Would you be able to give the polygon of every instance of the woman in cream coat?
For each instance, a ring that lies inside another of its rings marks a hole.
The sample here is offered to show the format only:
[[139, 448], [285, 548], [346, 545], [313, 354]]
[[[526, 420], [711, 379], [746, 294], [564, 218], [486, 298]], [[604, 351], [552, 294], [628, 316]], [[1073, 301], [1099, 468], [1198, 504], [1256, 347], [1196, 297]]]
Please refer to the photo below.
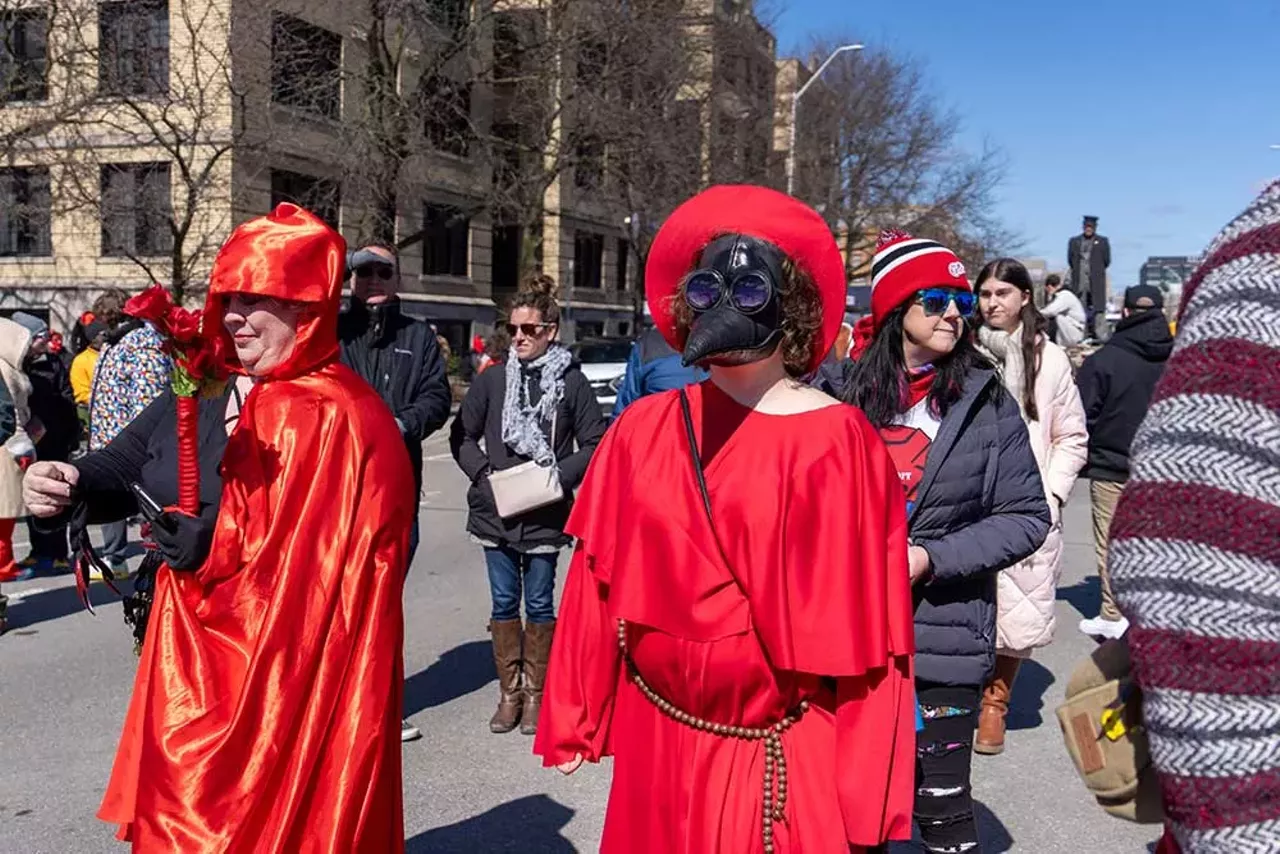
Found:
[[[16, 426], [13, 433], [4, 444], [4, 453], [0, 453], [0, 581], [16, 579], [20, 574], [13, 555], [12, 538], [16, 521], [26, 515], [21, 489], [24, 467], [35, 459], [34, 445], [25, 428], [30, 418], [28, 399], [32, 388], [21, 368], [31, 342], [30, 331], [7, 318], [0, 318], [0, 376], [13, 402]], [[0, 633], [5, 629], [5, 598], [0, 595]]]
[[1021, 407], [1054, 521], [1044, 545], [1029, 558], [1001, 572], [998, 577], [997, 656], [995, 674], [984, 692], [975, 752], [995, 755], [1003, 751], [1006, 714], [1014, 680], [1022, 660], [1053, 639], [1056, 589], [1063, 558], [1061, 511], [1086, 460], [1088, 439], [1084, 412], [1067, 353], [1045, 336], [1046, 322], [1034, 305], [1031, 279], [1025, 267], [1014, 259], [1000, 259], [985, 265], [977, 280], [981, 321], [978, 332], [981, 345], [1001, 369], [1002, 381]]

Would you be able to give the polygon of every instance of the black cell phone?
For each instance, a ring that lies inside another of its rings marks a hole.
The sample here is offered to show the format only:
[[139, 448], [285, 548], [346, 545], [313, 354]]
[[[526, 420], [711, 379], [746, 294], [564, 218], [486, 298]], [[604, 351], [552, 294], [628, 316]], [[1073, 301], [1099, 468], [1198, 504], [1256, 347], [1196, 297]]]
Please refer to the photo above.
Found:
[[175, 530], [175, 526], [171, 518], [165, 514], [163, 507], [138, 483], [132, 481], [129, 486], [137, 501], [141, 514], [153, 525], [157, 526], [170, 533]]

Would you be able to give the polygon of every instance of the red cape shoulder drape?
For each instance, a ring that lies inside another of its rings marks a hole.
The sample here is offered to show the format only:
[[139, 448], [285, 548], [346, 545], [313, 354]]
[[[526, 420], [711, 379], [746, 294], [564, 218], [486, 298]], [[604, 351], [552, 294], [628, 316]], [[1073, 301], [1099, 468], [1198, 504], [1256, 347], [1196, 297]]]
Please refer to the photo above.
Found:
[[412, 508], [403, 499], [413, 491], [408, 456], [392, 416], [372, 390], [347, 368], [333, 362], [299, 378], [265, 383], [252, 391], [225, 451], [223, 495], [211, 555], [197, 573], [161, 572], [123, 735], [99, 817], [122, 825], [120, 834], [142, 852], [382, 853], [403, 851], [400, 724], [403, 626], [401, 598]]
[[714, 533], [704, 514], [675, 392], [633, 404], [607, 435], [595, 455], [568, 527], [580, 541], [569, 570], [534, 750], [551, 766], [581, 753], [592, 762], [613, 755], [614, 777], [602, 844], [603, 852], [661, 851], [676, 854], [738, 854], [761, 851], [763, 746], [686, 728], [660, 714], [627, 678], [617, 645], [616, 620], [628, 621], [628, 650], [647, 683], [678, 708], [713, 722], [753, 727], [777, 722], [803, 698], [812, 708], [782, 739], [790, 776], [786, 823], [775, 825], [775, 852], [845, 854], [850, 846], [910, 837], [915, 736], [911, 660], [913, 637], [902, 490], [886, 450], [861, 413], [845, 405], [783, 418], [749, 411], [707, 383], [689, 390], [715, 516]]

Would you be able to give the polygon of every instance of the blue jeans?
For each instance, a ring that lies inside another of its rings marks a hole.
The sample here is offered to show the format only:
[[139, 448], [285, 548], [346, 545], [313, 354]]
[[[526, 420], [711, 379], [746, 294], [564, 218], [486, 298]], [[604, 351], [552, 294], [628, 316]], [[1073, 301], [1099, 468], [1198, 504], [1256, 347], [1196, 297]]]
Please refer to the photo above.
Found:
[[526, 620], [530, 623], [548, 623], [555, 620], [554, 603], [555, 574], [559, 553], [526, 554], [507, 547], [484, 549], [492, 598], [492, 619], [496, 621], [519, 620], [522, 583], [525, 603]]

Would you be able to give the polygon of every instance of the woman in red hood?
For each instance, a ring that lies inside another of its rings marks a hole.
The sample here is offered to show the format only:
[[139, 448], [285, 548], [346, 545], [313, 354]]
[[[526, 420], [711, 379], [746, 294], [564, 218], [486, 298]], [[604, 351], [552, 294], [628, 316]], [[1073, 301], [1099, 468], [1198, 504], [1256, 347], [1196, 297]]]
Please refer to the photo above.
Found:
[[195, 572], [161, 571], [131, 703], [100, 818], [121, 824], [121, 837], [143, 852], [399, 852], [403, 850], [400, 737], [403, 563], [413, 509], [399, 499], [411, 489], [410, 465], [394, 419], [372, 389], [339, 362], [336, 328], [345, 246], [342, 238], [309, 212], [285, 205], [236, 229], [215, 259], [202, 329], [227, 338], [230, 368], [255, 379], [223, 457], [223, 491], [208, 557]]

